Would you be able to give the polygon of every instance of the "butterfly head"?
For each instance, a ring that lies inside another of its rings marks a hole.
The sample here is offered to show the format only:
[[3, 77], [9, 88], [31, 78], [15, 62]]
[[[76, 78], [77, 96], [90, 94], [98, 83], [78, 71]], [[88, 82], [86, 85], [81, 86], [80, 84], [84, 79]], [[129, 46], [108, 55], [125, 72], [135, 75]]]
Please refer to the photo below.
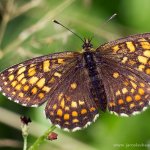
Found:
[[90, 51], [93, 47], [92, 43], [91, 45], [91, 40], [89, 39], [84, 39], [84, 43], [82, 47], [84, 51]]

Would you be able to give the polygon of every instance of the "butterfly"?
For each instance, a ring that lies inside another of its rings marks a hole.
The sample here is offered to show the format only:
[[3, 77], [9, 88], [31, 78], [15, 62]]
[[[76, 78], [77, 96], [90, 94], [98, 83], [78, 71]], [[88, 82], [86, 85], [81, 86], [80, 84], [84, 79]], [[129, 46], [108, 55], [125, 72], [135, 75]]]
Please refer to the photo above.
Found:
[[46, 102], [47, 102], [45, 110], [46, 117], [49, 118], [52, 124], [67, 131], [75, 131], [88, 126], [98, 118], [100, 110], [105, 112], [107, 110], [120, 116], [130, 116], [138, 113], [146, 109], [150, 102], [150, 33], [144, 33], [130, 36], [104, 44], [95, 49], [93, 47], [91, 40], [87, 39], [83, 40], [82, 52], [63, 52], [51, 54], [31, 59], [19, 64], [13, 66], [5, 70], [0, 73], [0, 91], [11, 100], [24, 106], [30, 107], [39, 106]]

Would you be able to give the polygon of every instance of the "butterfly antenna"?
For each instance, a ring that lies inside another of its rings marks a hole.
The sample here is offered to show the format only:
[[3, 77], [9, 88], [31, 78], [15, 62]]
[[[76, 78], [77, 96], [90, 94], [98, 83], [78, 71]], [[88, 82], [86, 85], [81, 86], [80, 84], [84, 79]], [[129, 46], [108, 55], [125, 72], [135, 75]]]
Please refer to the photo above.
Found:
[[101, 27], [104, 27], [105, 29], [105, 25], [117, 15], [115, 12], [110, 18], [109, 16], [109, 19], [102, 23]]
[[59, 25], [60, 25], [72, 33], [82, 41], [84, 42], [84, 40], [77, 34], [62, 24], [56, 20], [53, 20], [53, 22]]
[[108, 22], [114, 18], [115, 18], [117, 14], [115, 13], [105, 22]]

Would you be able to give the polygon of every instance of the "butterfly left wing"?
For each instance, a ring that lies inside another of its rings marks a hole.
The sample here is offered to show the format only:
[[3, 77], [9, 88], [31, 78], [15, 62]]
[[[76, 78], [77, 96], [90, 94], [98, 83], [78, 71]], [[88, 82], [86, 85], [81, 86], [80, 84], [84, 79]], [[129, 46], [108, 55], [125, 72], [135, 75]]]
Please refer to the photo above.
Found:
[[[51, 120], [52, 124], [56, 125], [58, 127], [68, 131], [74, 131], [79, 130], [83, 128], [95, 121], [98, 116], [98, 109], [93, 96], [91, 95], [89, 82], [88, 78], [89, 78], [84, 68], [80, 67], [80, 64], [75, 65], [70, 73], [66, 74], [67, 77], [61, 85], [54, 92], [49, 99], [45, 109], [46, 116]], [[82, 63], [82, 62], [83, 61], [79, 62]]]
[[53, 91], [58, 85], [58, 81], [62, 81], [63, 75], [75, 64], [76, 64], [77, 59], [80, 55], [79, 53], [75, 52], [64, 52], [62, 53], [57, 53], [39, 57], [28, 60], [20, 64], [11, 67], [5, 70], [0, 73], [0, 91], [10, 99], [25, 106], [36, 106], [40, 105], [46, 101]]

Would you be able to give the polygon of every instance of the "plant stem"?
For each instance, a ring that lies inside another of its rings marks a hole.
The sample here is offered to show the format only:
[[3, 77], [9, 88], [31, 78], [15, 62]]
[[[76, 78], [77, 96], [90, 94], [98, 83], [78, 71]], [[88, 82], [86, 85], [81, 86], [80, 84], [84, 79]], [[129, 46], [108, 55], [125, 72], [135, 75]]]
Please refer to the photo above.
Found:
[[22, 135], [24, 144], [23, 145], [23, 150], [27, 150], [27, 140], [29, 127], [28, 124], [22, 123], [21, 127], [22, 129]]
[[27, 150], [27, 136], [23, 136], [24, 141], [23, 150]]
[[37, 149], [39, 146], [47, 137], [56, 127], [54, 125], [52, 126], [46, 131], [45, 132], [43, 135], [38, 138], [28, 150], [37, 150]]
[[25, 13], [31, 9], [32, 9], [38, 6], [42, 3], [42, 0], [38, 0], [34, 1], [36, 0], [30, 0], [32, 1], [28, 2], [22, 6], [21, 5], [18, 9], [17, 7], [17, 11], [16, 9], [15, 12], [11, 18], [10, 17], [11, 20]]

